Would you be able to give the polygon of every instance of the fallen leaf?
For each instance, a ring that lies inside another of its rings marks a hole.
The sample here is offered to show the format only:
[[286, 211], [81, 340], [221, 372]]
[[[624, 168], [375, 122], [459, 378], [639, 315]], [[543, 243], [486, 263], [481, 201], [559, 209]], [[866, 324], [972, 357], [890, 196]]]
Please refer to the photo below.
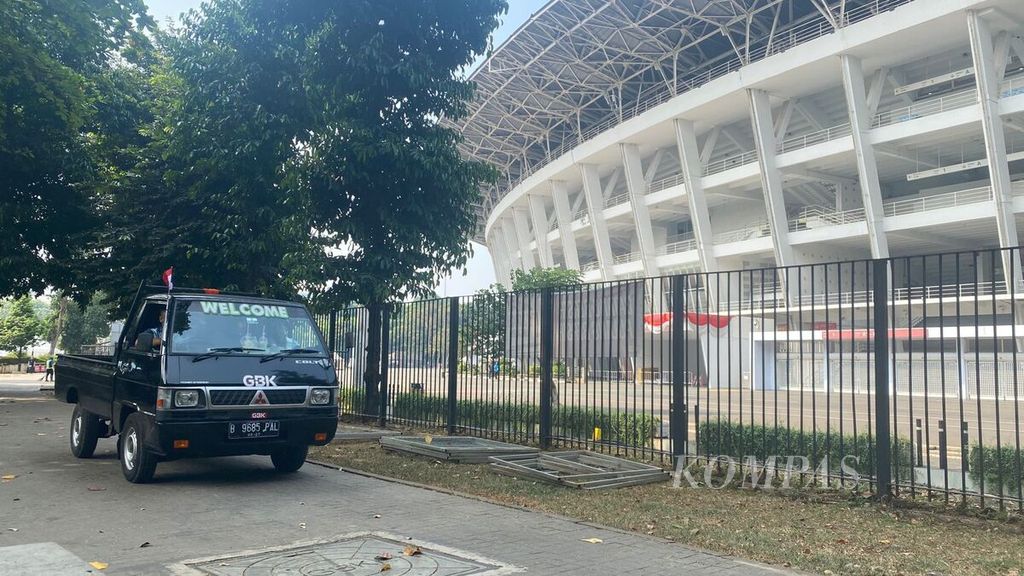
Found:
[[104, 487], [91, 485], [87, 487], [87, 490], [93, 492], [104, 491], [107, 489]]
[[95, 569], [100, 570], [105, 570], [109, 565], [108, 563], [97, 561], [93, 561], [88, 564]]
[[381, 553], [376, 556], [375, 555], [375, 560], [382, 561], [384, 561], [392, 559], [392, 557], [391, 553], [387, 552], [381, 552]]
[[151, 545], [148, 541], [143, 543], [138, 547], [140, 548], [144, 548], [152, 546]]
[[596, 544], [603, 543], [603, 540], [596, 538], [593, 537], [591, 538], [582, 539], [583, 542], [591, 543], [592, 544]]
[[391, 564], [389, 563], [385, 563], [380, 567], [380, 572], [385, 572], [391, 570]]
[[414, 556], [422, 554], [422, 550], [419, 546], [409, 545], [404, 546], [403, 554], [406, 556]]
[[9, 474], [1, 476], [0, 475], [0, 480], [1, 480], [7, 481], [15, 479], [17, 476], [13, 474]]
[[432, 436], [428, 435], [427, 434], [424, 438], [424, 442], [428, 444], [431, 444], [432, 442]]

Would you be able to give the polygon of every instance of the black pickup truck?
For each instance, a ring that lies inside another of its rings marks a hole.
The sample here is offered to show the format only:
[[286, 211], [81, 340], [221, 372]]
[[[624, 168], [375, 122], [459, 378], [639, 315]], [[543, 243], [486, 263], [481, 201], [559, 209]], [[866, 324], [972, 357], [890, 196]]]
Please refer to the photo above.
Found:
[[55, 396], [62, 401], [75, 404], [70, 431], [70, 449], [76, 457], [87, 458], [93, 455], [98, 439], [115, 436], [123, 474], [132, 483], [151, 481], [158, 461], [190, 457], [267, 454], [280, 472], [294, 472], [303, 465], [310, 445], [327, 445], [334, 437], [338, 421], [337, 377], [319, 329], [301, 304], [206, 289], [188, 289], [140, 286], [126, 324], [111, 356], [60, 356], [55, 375]]

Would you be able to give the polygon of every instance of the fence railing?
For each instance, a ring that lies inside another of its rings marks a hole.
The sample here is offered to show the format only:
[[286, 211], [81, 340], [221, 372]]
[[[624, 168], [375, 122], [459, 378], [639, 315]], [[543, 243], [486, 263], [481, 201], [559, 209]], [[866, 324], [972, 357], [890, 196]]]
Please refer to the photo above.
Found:
[[947, 193], [916, 197], [883, 203], [883, 209], [885, 216], [890, 217], [923, 212], [930, 210], [962, 206], [992, 200], [992, 192], [991, 187], [986, 186], [972, 189]]
[[661, 254], [673, 254], [680, 253], [696, 249], [697, 245], [694, 235], [692, 233], [678, 236], [669, 237], [666, 242], [661, 248]]
[[703, 176], [707, 176], [718, 173], [754, 162], [758, 159], [756, 150], [748, 151], [732, 156], [711, 162], [703, 167]]
[[648, 192], [652, 193], [667, 189], [676, 186], [684, 184], [685, 180], [683, 174], [677, 174], [654, 181], [649, 186]]
[[318, 315], [334, 357], [340, 383], [341, 412], [374, 419], [524, 443], [623, 453], [643, 458], [686, 459], [805, 457], [836, 486], [855, 482], [839, 465], [845, 457], [866, 487], [874, 492], [1024, 510], [1021, 411], [1024, 406], [1024, 310], [1019, 306], [1021, 255], [1017, 248], [710, 273], [691, 273], [519, 292], [486, 292], [471, 296], [398, 303], [382, 311], [378, 377], [367, 382], [370, 315], [365, 308], [351, 308]]
[[765, 237], [771, 235], [771, 228], [768, 220], [763, 220], [743, 228], [717, 233], [713, 235], [713, 244], [722, 244]]
[[780, 154], [798, 149], [802, 149], [814, 145], [851, 135], [851, 128], [849, 123], [845, 123], [840, 125], [785, 139], [777, 147], [777, 152]]

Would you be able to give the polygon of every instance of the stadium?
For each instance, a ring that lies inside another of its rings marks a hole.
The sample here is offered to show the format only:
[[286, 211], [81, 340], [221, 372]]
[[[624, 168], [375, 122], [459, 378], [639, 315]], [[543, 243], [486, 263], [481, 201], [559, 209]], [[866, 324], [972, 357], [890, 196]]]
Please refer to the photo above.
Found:
[[[461, 126], [464, 153], [500, 168], [501, 181], [484, 191], [477, 240], [488, 246], [498, 279], [507, 285], [512, 270], [559, 266], [582, 271], [586, 281], [627, 279], [694, 271], [738, 270], [1019, 245], [1024, 189], [1024, 4], [1013, 0], [552, 0], [520, 27], [473, 74], [478, 96]], [[948, 285], [931, 270], [926, 285]], [[1010, 269], [1005, 256], [996, 268]]]
[[[1021, 446], [1019, 406], [1024, 397], [1024, 287], [1019, 233], [1024, 227], [1024, 2], [1011, 0], [552, 0], [531, 17], [472, 74], [478, 94], [459, 127], [464, 155], [496, 165], [502, 177], [482, 192], [476, 239], [488, 247], [499, 282], [509, 285], [513, 271], [556, 266], [580, 271], [586, 284], [551, 296], [551, 355], [563, 368], [563, 397], [596, 397], [609, 406], [664, 415], [670, 402], [698, 401], [689, 409], [705, 419], [789, 427], [857, 430], [872, 422], [873, 396], [891, 395], [893, 433], [914, 443], [918, 454], [910, 485], [985, 491], [967, 477], [969, 445]], [[538, 319], [545, 306], [538, 295], [512, 294], [506, 300], [507, 355], [526, 367], [544, 357]], [[933, 452], [941, 470], [957, 470], [956, 478], [931, 476]], [[669, 398], [665, 381], [684, 396]]]

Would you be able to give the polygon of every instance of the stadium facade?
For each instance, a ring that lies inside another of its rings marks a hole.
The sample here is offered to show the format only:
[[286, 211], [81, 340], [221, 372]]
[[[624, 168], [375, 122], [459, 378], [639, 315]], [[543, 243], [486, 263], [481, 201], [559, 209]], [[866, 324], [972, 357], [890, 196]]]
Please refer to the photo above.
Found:
[[[736, 270], [1018, 245], [1024, 211], [1024, 1], [1001, 0], [551, 0], [503, 44], [472, 74], [478, 91], [469, 115], [460, 124], [464, 153], [499, 167], [502, 179], [484, 192], [477, 240], [488, 245], [499, 280], [507, 284], [513, 269], [558, 266], [581, 270], [588, 281], [657, 276], [687, 271]], [[1020, 265], [989, 261], [973, 264], [1020, 271]], [[929, 269], [924, 285], [948, 284]]]

